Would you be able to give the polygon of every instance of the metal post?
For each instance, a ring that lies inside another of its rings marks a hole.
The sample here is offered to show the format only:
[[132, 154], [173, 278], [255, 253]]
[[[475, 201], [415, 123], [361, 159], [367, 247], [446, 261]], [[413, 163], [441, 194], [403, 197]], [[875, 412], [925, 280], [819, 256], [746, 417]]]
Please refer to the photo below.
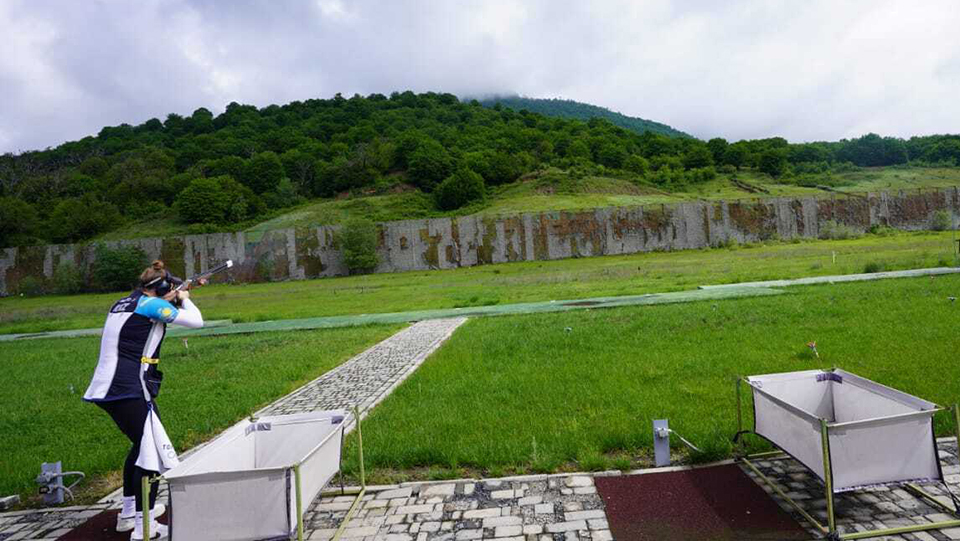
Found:
[[958, 446], [958, 449], [960, 449], [960, 406], [955, 403], [952, 407], [955, 425], [955, 434]]
[[142, 505], [141, 503], [142, 515], [142, 519], [143, 539], [151, 539], [150, 528], [150, 509], [151, 505], [149, 500], [150, 486], [151, 479], [145, 474], [141, 479]]
[[832, 533], [836, 532], [834, 509], [833, 483], [830, 462], [829, 450], [828, 429], [827, 420], [820, 418], [821, 427], [822, 447], [823, 457], [824, 475], [828, 524], [829, 532]]
[[361, 487], [366, 488], [365, 479], [365, 470], [363, 454], [362, 432], [361, 427], [361, 418], [358, 406], [354, 406], [354, 413], [357, 425], [358, 448], [360, 475]]
[[742, 436], [743, 429], [742, 416], [742, 408], [741, 385], [743, 380], [742, 377], [738, 377], [736, 384], [737, 414], [737, 439], [738, 437], [737, 445], [738, 449], [737, 450], [740, 456], [745, 456], [745, 445]]
[[297, 537], [298, 541], [303, 541], [302, 497], [300, 464], [299, 463], [294, 466], [295, 485], [296, 493], [297, 530]]

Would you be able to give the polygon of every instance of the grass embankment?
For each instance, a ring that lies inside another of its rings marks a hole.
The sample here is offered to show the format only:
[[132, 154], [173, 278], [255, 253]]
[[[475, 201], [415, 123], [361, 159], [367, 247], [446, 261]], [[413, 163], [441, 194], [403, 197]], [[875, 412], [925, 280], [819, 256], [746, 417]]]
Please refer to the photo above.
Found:
[[814, 181], [831, 187], [829, 191], [813, 186], [800, 186], [791, 178], [774, 179], [758, 171], [747, 169], [734, 173], [720, 173], [714, 180], [679, 190], [667, 191], [638, 180], [595, 176], [578, 177], [557, 169], [547, 169], [532, 173], [513, 183], [489, 188], [486, 200], [452, 211], [439, 211], [429, 195], [399, 183], [372, 193], [343, 194], [334, 198], [316, 199], [288, 209], [272, 212], [268, 219], [230, 226], [189, 226], [172, 215], [156, 216], [107, 233], [99, 240], [115, 240], [144, 237], [159, 237], [219, 231], [245, 230], [255, 238], [258, 233], [276, 229], [338, 224], [353, 216], [363, 216], [377, 222], [475, 214], [498, 215], [565, 210], [580, 210], [617, 206], [637, 206], [697, 200], [727, 200], [764, 197], [829, 196], [831, 191], [856, 193], [945, 187], [960, 185], [960, 168], [883, 167], [858, 169], [854, 171], [811, 176]]
[[[956, 330], [960, 305], [948, 298], [960, 296], [960, 276], [946, 276], [789, 288], [788, 294], [772, 297], [549, 314], [477, 319], [468, 322], [370, 415], [363, 427], [364, 453], [373, 482], [420, 477], [444, 477], [636, 467], [649, 464], [652, 446], [651, 419], [668, 418], [673, 429], [705, 450], [695, 461], [729, 456], [736, 425], [735, 376], [837, 366], [943, 405], [960, 401], [956, 353], [960, 344]], [[936, 418], [938, 435], [952, 434], [953, 426], [945, 413]], [[816, 340], [822, 359], [815, 358], [805, 344]], [[343, 455], [352, 461], [353, 449]], [[750, 424], [749, 401], [745, 411]]]
[[[102, 410], [81, 400], [96, 365], [99, 346], [98, 338], [77, 338], [0, 344], [0, 398], [0, 495], [19, 493], [28, 506], [37, 493], [33, 480], [39, 472], [41, 462], [63, 461], [65, 470], [82, 470], [89, 477], [80, 486], [78, 494], [83, 502], [95, 499], [123, 483], [119, 473], [130, 444]], [[206, 440], [257, 409], [304, 384], [400, 329], [401, 325], [368, 327], [222, 337], [191, 337], [188, 349], [176, 339], [168, 339], [163, 348], [164, 385], [158, 401], [169, 436], [181, 452]]]
[[[716, 249], [645, 253], [631, 255], [502, 264], [441, 271], [396, 273], [267, 284], [218, 285], [196, 290], [194, 297], [207, 319], [231, 319], [237, 322], [473, 306], [677, 291], [707, 284], [864, 272], [868, 265], [875, 271], [955, 265], [953, 233], [897, 233], [890, 236], [868, 235], [857, 240], [789, 242]], [[95, 295], [0, 299], [0, 334], [100, 327], [108, 309], [121, 293]]]

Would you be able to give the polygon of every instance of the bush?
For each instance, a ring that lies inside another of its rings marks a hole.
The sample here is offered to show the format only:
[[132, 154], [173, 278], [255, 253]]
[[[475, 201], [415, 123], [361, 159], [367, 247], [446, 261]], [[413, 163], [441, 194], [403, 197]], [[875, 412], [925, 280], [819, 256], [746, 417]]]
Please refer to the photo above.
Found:
[[478, 174], [467, 168], [462, 168], [442, 182], [435, 191], [436, 205], [443, 210], [451, 210], [459, 208], [471, 202], [483, 200], [485, 196], [485, 188], [483, 178]]
[[175, 206], [181, 218], [188, 223], [224, 223], [230, 202], [229, 195], [223, 191], [217, 176], [213, 178], [196, 178], [176, 198]]
[[948, 230], [953, 228], [953, 218], [950, 212], [946, 210], [938, 210], [933, 215], [931, 221], [931, 228], [936, 231], [941, 231]]
[[140, 274], [148, 263], [146, 255], [138, 246], [122, 246], [114, 249], [102, 244], [96, 247], [96, 255], [92, 270], [94, 286], [101, 291], [114, 291], [129, 290], [136, 286]]
[[263, 211], [263, 201], [247, 187], [227, 175], [210, 178], [195, 178], [177, 197], [175, 206], [182, 220], [188, 223], [217, 224], [226, 224], [239, 222], [252, 217]]
[[861, 236], [861, 233], [848, 225], [832, 220], [820, 224], [820, 238], [825, 239], [838, 240], [856, 238]]
[[34, 238], [39, 222], [37, 213], [33, 206], [26, 202], [12, 197], [0, 197], [0, 248], [5, 247], [21, 246], [30, 243]]
[[896, 234], [897, 230], [885, 225], [876, 224], [870, 227], [869, 232], [872, 235], [883, 237], [888, 237]]
[[57, 242], [73, 242], [94, 237], [102, 233], [113, 229], [121, 225], [123, 219], [116, 206], [110, 203], [100, 201], [90, 195], [79, 198], [63, 199], [54, 207], [47, 220], [49, 233], [52, 239]]
[[886, 271], [888, 267], [886, 263], [881, 261], [876, 261], [867, 263], [864, 268], [864, 273], [874, 273]]
[[343, 224], [339, 233], [339, 243], [341, 247], [345, 264], [351, 273], [363, 273], [372, 271], [378, 264], [377, 248], [378, 244], [378, 232], [376, 224], [369, 220], [362, 218], [351, 218]]
[[86, 285], [83, 274], [75, 264], [64, 261], [54, 271], [52, 288], [54, 293], [64, 295], [78, 294], [84, 291]]
[[37, 296], [46, 293], [46, 285], [43, 280], [33, 276], [26, 276], [19, 281], [17, 290], [20, 295], [27, 296]]

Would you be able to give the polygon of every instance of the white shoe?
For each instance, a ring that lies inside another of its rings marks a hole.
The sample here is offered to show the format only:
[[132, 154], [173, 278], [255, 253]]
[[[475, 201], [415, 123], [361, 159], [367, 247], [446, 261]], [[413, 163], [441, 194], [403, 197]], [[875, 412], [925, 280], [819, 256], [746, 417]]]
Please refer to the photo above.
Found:
[[[133, 530], [135, 526], [135, 515], [133, 514], [126, 516], [118, 515], [116, 530], [118, 532], [124, 532]], [[150, 517], [154, 519], [161, 516], [165, 513], [166, 509], [164, 504], [158, 503], [151, 509]]]
[[[150, 533], [151, 535], [150, 540], [156, 540], [168, 538], [168, 527], [155, 521], [151, 520]], [[130, 541], [143, 541], [143, 532], [137, 532], [136, 529], [131, 533]]]

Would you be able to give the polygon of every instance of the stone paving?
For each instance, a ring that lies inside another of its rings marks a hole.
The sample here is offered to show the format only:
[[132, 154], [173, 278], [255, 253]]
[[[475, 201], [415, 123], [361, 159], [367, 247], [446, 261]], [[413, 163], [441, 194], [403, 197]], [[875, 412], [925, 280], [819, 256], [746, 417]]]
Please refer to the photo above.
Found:
[[[837, 522], [842, 533], [848, 533], [889, 528], [956, 519], [897, 486], [882, 486], [842, 493], [835, 496], [835, 510]], [[823, 524], [827, 522], [826, 503], [823, 484], [794, 459], [758, 461], [754, 463], [764, 474], [775, 480], [780, 488], [791, 498], [802, 506], [804, 510]], [[941, 438], [938, 442], [943, 473], [954, 494], [960, 495], [960, 466], [955, 438]], [[877, 539], [930, 541], [935, 540], [960, 540], [960, 527], [883, 537]], [[943, 485], [938, 483], [922, 483], [922, 488], [951, 509], [953, 505]], [[744, 468], [783, 508], [793, 514], [801, 524], [808, 525], [793, 509], [750, 471]]]
[[[464, 541], [496, 538], [506, 541], [590, 540], [607, 541], [612, 539], [601, 500], [594, 485], [593, 475], [570, 475], [532, 476], [509, 479], [467, 480], [433, 483], [414, 483], [382, 488], [365, 496], [362, 505], [344, 531], [342, 538], [360, 541]], [[352, 495], [324, 499], [311, 506], [305, 515], [308, 535], [304, 538], [314, 541], [331, 539], [353, 501]]]

